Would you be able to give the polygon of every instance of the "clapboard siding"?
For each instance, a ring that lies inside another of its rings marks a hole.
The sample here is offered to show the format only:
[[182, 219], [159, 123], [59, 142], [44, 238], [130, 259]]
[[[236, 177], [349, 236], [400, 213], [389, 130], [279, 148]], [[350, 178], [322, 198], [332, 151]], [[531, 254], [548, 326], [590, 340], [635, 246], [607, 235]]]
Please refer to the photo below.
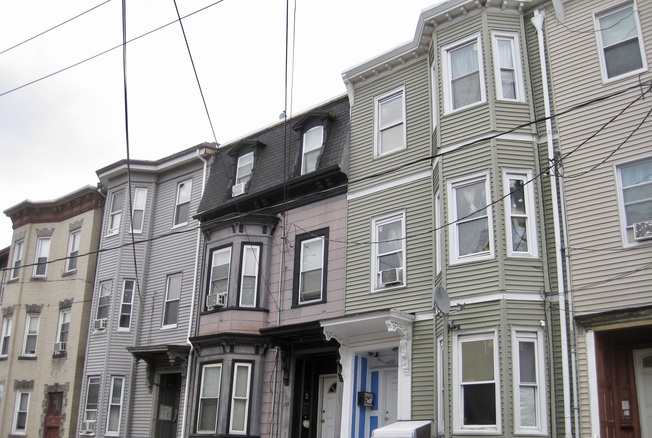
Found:
[[412, 419], [417, 420], [429, 420], [435, 418], [435, 364], [433, 360], [435, 356], [434, 325], [432, 320], [414, 322], [412, 337], [412, 406], [414, 407], [412, 411]]

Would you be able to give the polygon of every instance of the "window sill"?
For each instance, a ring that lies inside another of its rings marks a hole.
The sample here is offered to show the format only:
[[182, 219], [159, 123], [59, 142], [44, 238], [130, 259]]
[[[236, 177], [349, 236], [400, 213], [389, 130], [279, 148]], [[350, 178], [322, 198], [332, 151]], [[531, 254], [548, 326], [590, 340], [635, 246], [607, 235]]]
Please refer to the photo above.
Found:
[[178, 324], [174, 324], [172, 325], [167, 325], [161, 326], [160, 330], [163, 330], [161, 331], [176, 329], [178, 326]]
[[17, 359], [20, 360], [37, 360], [37, 356], [18, 356]]
[[172, 226], [171, 229], [175, 229], [183, 227], [188, 225], [189, 222], [186, 222], [178, 224]]
[[611, 78], [607, 78], [605, 71], [602, 72], [603, 78], [603, 85], [610, 85], [616, 82], [630, 78], [639, 76], [639, 75], [644, 73], [648, 71], [648, 66], [644, 67], [644, 68], [629, 72]]
[[5, 356], [0, 356], [0, 361], [4, 361], [8, 360], [8, 355], [3, 355]]
[[463, 258], [459, 258], [450, 260], [450, 267], [458, 266], [459, 265], [463, 265], [475, 262], [487, 261], [495, 259], [494, 253], [486, 254], [475, 256], [470, 256]]
[[58, 353], [53, 353], [52, 358], [55, 359], [62, 358], [66, 358], [67, 356], [67, 352], [65, 351]]
[[31, 279], [33, 281], [45, 281], [47, 280], [46, 276], [32, 276]]
[[236, 307], [230, 306], [228, 307], [217, 307], [211, 310], [203, 310], [201, 314], [203, 315], [206, 314], [218, 313], [228, 311], [244, 311], [265, 312], [269, 313], [269, 309], [257, 307]]
[[62, 277], [65, 277], [74, 275], [78, 272], [77, 271], [76, 269], [68, 271], [67, 271], [62, 274]]
[[382, 293], [384, 292], [397, 290], [407, 288], [407, 283], [404, 283], [400, 284], [392, 285], [376, 287], [371, 289], [371, 293], [373, 294], [378, 293]]
[[453, 109], [449, 108], [445, 110], [444, 115], [444, 116], [453, 115], [466, 110], [474, 108], [487, 103], [486, 99], [468, 105], [460, 108]]

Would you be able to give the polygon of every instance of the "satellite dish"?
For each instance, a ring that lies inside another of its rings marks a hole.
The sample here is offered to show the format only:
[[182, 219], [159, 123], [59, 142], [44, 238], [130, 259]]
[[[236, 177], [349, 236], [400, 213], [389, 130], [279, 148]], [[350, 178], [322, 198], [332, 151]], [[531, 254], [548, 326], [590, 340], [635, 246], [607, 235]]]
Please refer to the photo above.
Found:
[[434, 290], [434, 302], [438, 309], [442, 314], [447, 315], [450, 313], [450, 302], [447, 291], [446, 291], [445, 287], [441, 285], [437, 285]]

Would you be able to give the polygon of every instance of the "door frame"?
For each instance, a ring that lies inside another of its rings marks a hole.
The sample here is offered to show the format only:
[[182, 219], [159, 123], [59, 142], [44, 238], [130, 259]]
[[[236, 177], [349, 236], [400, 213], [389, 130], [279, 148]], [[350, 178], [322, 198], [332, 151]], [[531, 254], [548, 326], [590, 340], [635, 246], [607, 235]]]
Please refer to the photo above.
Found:
[[[336, 405], [337, 405], [337, 395], [338, 395], [340, 390], [341, 390], [337, 374], [320, 374], [319, 377], [318, 405], [317, 416], [317, 422], [321, 419], [323, 407], [324, 397], [326, 393], [325, 389], [325, 385], [326, 379], [333, 379], [337, 382], [336, 399]], [[321, 423], [319, 423], [317, 429], [317, 438], [321, 438], [321, 432], [322, 430]], [[334, 419], [333, 426], [335, 430], [336, 428], [337, 414], [338, 413], [334, 412]], [[334, 407], [337, 412], [337, 407], [337, 406]]]
[[184, 378], [183, 373], [179, 370], [166, 370], [164, 371], [160, 371], [155, 373], [154, 383], [153, 386], [155, 389], [153, 392], [151, 412], [152, 421], [150, 429], [150, 438], [155, 438], [157, 426], [159, 405], [161, 386], [161, 376], [169, 374], [180, 374], [179, 399], [179, 404], [177, 408], [178, 412], [177, 419], [177, 424], [179, 421], [179, 415], [182, 411], [182, 406], [181, 406], [184, 382], [187, 384]]

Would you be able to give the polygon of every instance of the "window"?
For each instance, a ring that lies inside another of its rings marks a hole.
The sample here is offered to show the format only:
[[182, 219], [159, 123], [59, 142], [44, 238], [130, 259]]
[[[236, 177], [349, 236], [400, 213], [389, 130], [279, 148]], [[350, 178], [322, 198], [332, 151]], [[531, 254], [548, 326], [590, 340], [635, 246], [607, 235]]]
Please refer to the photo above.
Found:
[[294, 305], [301, 305], [321, 302], [325, 301], [326, 279], [326, 254], [328, 254], [328, 229], [324, 229], [297, 236], [295, 248], [300, 250], [295, 258], [294, 297]]
[[182, 274], [175, 274], [167, 277], [166, 286], [166, 296], [164, 308], [163, 323], [164, 326], [176, 326], [178, 319], [179, 306], [182, 280]]
[[118, 191], [120, 192], [113, 193], [111, 199], [111, 206], [109, 220], [108, 235], [118, 234], [120, 230], [121, 221], [124, 199], [124, 191]]
[[639, 73], [647, 70], [645, 55], [641, 35], [639, 19], [634, 2], [630, 1], [620, 6], [608, 10], [595, 15], [595, 23], [603, 80], [606, 82]]
[[241, 363], [235, 362], [234, 365], [232, 391], [231, 409], [229, 433], [234, 434], [247, 434], [247, 429], [249, 408], [250, 384], [252, 364], [248, 363]]
[[317, 169], [317, 162], [320, 155], [323, 142], [323, 137], [324, 131], [323, 126], [318, 126], [310, 129], [303, 134], [303, 145], [301, 174], [305, 174], [313, 171]]
[[240, 307], [255, 307], [257, 302], [257, 294], [258, 282], [259, 266], [260, 246], [256, 245], [244, 245], [242, 254], [240, 296]]
[[382, 288], [401, 286], [406, 285], [406, 277], [405, 273], [406, 259], [405, 218], [405, 212], [400, 212], [372, 219], [372, 229], [374, 246], [372, 244], [372, 285], [374, 290]]
[[192, 187], [192, 180], [188, 180], [178, 184], [177, 189], [174, 218], [174, 226], [184, 225], [188, 222]]
[[523, 101], [524, 97], [523, 77], [521, 63], [519, 37], [518, 33], [510, 32], [492, 32], [493, 41], [494, 63], [497, 99]]
[[6, 357], [9, 353], [9, 348], [11, 336], [12, 326], [12, 316], [6, 316], [3, 318], [2, 329], [2, 336], [0, 340], [0, 357]]
[[34, 357], [36, 354], [36, 348], [39, 325], [40, 318], [39, 315], [32, 314], [28, 314], [26, 319], [25, 334], [22, 355], [25, 356]]
[[235, 184], [245, 184], [250, 181], [252, 175], [254, 159], [254, 155], [252, 151], [243, 155], [238, 158]]
[[[60, 310], [58, 327], [56, 340], [60, 343], [67, 343], [69, 334], [70, 322], [71, 317], [71, 313], [70, 309]], [[65, 351], [65, 347], [61, 349]]]
[[100, 376], [93, 376], [88, 378], [86, 397], [86, 402], [84, 408], [83, 421], [88, 421], [95, 422], [97, 419], [97, 412], [99, 401], [99, 396], [101, 380]]
[[405, 149], [406, 145], [405, 118], [405, 91], [403, 87], [389, 92], [375, 98], [375, 156], [380, 156], [401, 149]]
[[442, 61], [444, 73], [444, 87], [446, 112], [452, 112], [485, 101], [485, 94], [482, 56], [480, 35], [478, 34], [466, 39], [444, 47], [443, 50]]
[[442, 204], [441, 195], [439, 191], [435, 195], [435, 223], [436, 245], [436, 252], [435, 256], [436, 260], [436, 274], [440, 274], [442, 272], [443, 266], [442, 267], [443, 259], [442, 255], [443, 253], [443, 236], [441, 215], [442, 213]]
[[106, 430], [106, 434], [117, 435], [120, 429], [122, 400], [123, 399], [124, 377], [112, 377], [107, 418]]
[[514, 416], [516, 433], [526, 434], [531, 433], [547, 433], [547, 422], [545, 414], [546, 408], [544, 380], [543, 351], [543, 343], [540, 331], [514, 330], [512, 344], [514, 349], [513, 356], [513, 367], [515, 371], [514, 382], [514, 406], [518, 409]]
[[46, 273], [48, 258], [50, 247], [50, 238], [48, 237], [46, 238], [38, 238], [37, 245], [34, 270], [33, 275], [35, 277], [45, 277]]
[[28, 410], [30, 393], [25, 391], [18, 390], [16, 394], [16, 399], [14, 416], [13, 425], [13, 433], [20, 434], [25, 434], [26, 430]]
[[450, 232], [451, 258], [451, 264], [460, 263], [465, 261], [486, 259], [493, 257], [492, 231], [493, 227], [491, 212], [491, 207], [489, 182], [487, 174], [478, 174], [463, 180], [449, 181], [450, 204], [450, 221], [454, 225], [449, 228]]
[[136, 188], [134, 192], [134, 197], [132, 202], [133, 206], [132, 217], [132, 233], [142, 233], [143, 229], [144, 218], [147, 198], [147, 188]]
[[507, 252], [508, 256], [517, 256], [536, 257], [538, 253], [536, 238], [536, 224], [535, 219], [533, 178], [531, 171], [513, 171], [505, 170], [503, 178], [505, 196]]
[[437, 364], [436, 368], [437, 390], [437, 431], [439, 436], [444, 436], [445, 422], [445, 405], [446, 401], [445, 396], [445, 385], [447, 382], [445, 372], [446, 372], [446, 368], [444, 364], [444, 346], [443, 337], [437, 337]]
[[[228, 291], [230, 274], [231, 254], [231, 249], [230, 247], [224, 248], [213, 251], [212, 256], [210, 287], [209, 294], [225, 294], [228, 298]], [[228, 302], [225, 298], [224, 303]]]
[[217, 426], [217, 416], [219, 404], [220, 388], [222, 368], [222, 364], [207, 364], [202, 366], [202, 375], [199, 400], [197, 427], [197, 433], [215, 433]]
[[106, 319], [108, 318], [111, 295], [112, 282], [109, 280], [100, 282], [99, 289], [98, 305], [97, 310], [96, 319]]
[[637, 241], [634, 232], [634, 224], [645, 222], [652, 221], [652, 159], [645, 159], [647, 160], [621, 165], [616, 167], [619, 189], [618, 191], [621, 215], [621, 221], [623, 228], [623, 238], [625, 246], [632, 246], [644, 240]]
[[23, 242], [22, 240], [15, 243], [14, 247], [11, 276], [10, 279], [13, 280], [17, 279], [19, 277], [20, 267], [22, 263], [23, 251]]
[[125, 280], [123, 285], [123, 289], [120, 313], [119, 320], [119, 329], [128, 329], [130, 328], [135, 284], [135, 280]]
[[76, 271], [77, 267], [77, 258], [79, 254], [80, 238], [81, 233], [80, 229], [75, 231], [71, 232], [69, 237], [68, 252], [66, 263], [66, 272], [71, 272]]
[[455, 385], [454, 390], [454, 422], [456, 431], [482, 430], [500, 432], [498, 369], [497, 347], [495, 332], [470, 335], [455, 335], [456, 340], [453, 373]]

